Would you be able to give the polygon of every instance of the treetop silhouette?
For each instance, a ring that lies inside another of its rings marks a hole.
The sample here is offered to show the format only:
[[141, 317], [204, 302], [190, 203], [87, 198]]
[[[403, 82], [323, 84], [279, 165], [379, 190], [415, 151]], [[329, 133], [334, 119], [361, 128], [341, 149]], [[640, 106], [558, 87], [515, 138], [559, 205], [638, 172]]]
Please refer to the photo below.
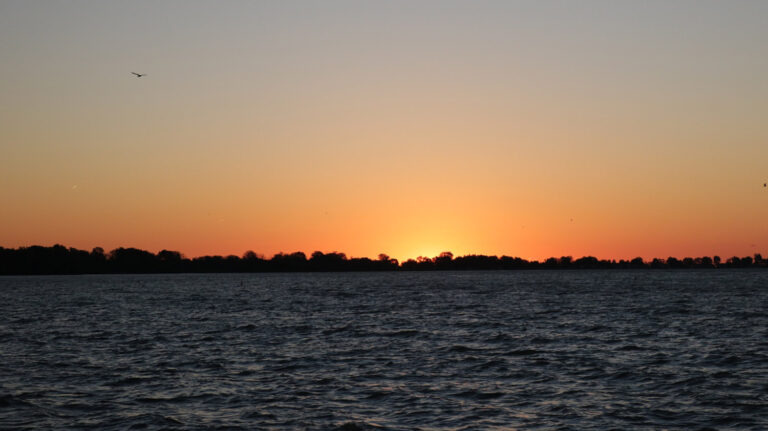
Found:
[[277, 253], [270, 259], [249, 250], [240, 257], [234, 255], [188, 258], [178, 251], [162, 250], [156, 254], [135, 248], [117, 248], [107, 253], [99, 246], [89, 252], [56, 244], [52, 247], [34, 246], [12, 249], [0, 247], [0, 275], [45, 274], [160, 273], [220, 273], [243, 272], [314, 272], [337, 271], [411, 271], [444, 270], [516, 270], [615, 269], [704, 269], [727, 268], [768, 268], [768, 261], [759, 254], [743, 257], [734, 256], [724, 261], [718, 256], [654, 259], [646, 261], [639, 257], [629, 260], [601, 260], [590, 255], [576, 259], [570, 256], [548, 258], [542, 262], [507, 256], [468, 255], [456, 257], [448, 250], [433, 258], [421, 256], [401, 263], [383, 253], [375, 260], [367, 258], [350, 258], [344, 253], [314, 251], [308, 259], [304, 252]]

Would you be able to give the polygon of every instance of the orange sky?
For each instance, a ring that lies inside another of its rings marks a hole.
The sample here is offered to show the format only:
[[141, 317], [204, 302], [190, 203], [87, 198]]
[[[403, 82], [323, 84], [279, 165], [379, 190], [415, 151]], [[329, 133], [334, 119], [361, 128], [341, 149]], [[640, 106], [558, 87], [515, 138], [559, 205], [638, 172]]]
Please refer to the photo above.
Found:
[[[0, 245], [6, 247], [60, 244], [84, 249], [126, 247], [179, 250], [187, 255], [330, 251], [373, 257], [382, 252], [400, 259], [442, 252], [502, 254], [538, 259], [566, 255], [608, 258], [768, 254], [768, 121], [766, 4], [758, 2], [644, 2], [640, 4], [605, 2], [407, 2], [229, 3], [222, 5], [207, 2], [49, 3], [11, 1], [0, 4]], [[136, 79], [130, 71], [148, 73]]]

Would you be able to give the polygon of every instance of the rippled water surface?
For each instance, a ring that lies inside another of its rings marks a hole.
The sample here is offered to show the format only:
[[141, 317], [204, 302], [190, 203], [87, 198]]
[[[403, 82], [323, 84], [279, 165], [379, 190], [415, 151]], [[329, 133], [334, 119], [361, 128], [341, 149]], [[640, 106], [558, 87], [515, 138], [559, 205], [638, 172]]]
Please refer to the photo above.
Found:
[[0, 278], [0, 429], [94, 428], [99, 429], [433, 429], [686, 429], [768, 429], [768, 271], [555, 271], [323, 274], [125, 275]]

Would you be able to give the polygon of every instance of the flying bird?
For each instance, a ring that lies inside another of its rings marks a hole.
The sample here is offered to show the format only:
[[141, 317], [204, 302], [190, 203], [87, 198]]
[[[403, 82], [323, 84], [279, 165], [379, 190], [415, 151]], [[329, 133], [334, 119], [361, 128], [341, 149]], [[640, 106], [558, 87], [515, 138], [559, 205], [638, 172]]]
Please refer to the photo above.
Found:
[[146, 76], [146, 74], [142, 74], [134, 72], [130, 72], [138, 78], [140, 78], [144, 76]]

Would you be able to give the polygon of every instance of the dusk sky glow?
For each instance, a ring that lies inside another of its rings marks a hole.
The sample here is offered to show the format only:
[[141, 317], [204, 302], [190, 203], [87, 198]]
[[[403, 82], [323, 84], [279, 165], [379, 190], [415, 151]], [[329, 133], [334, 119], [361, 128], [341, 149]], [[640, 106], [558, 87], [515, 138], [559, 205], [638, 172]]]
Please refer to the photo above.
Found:
[[768, 107], [768, 2], [758, 1], [543, 1], [226, 1], [0, 1], [0, 247], [61, 244], [82, 249], [128, 247], [177, 250], [187, 255], [333, 251], [372, 258], [381, 252], [402, 259], [446, 251], [517, 256], [534, 259], [565, 255], [610, 258], [750, 255], [768, 250]]

